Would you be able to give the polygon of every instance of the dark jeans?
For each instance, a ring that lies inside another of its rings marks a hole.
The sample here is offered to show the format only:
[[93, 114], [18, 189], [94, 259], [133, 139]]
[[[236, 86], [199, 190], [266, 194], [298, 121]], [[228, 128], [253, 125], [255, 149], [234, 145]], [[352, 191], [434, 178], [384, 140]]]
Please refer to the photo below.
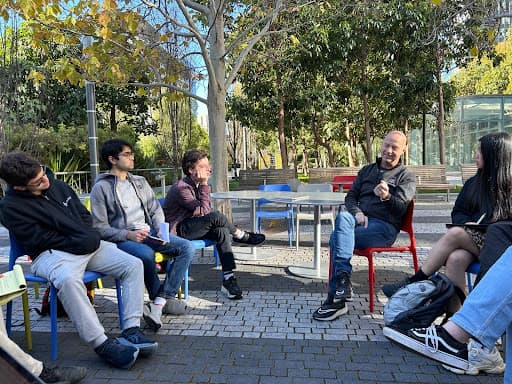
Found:
[[214, 211], [206, 215], [198, 217], [193, 217], [183, 220], [177, 227], [178, 236], [191, 240], [201, 240], [206, 239], [214, 241], [218, 252], [221, 265], [223, 271], [230, 271], [235, 269], [236, 267], [231, 245], [231, 235], [236, 232], [237, 228], [230, 222], [225, 215], [218, 211]]
[[475, 284], [479, 282], [487, 272], [502, 255], [508, 247], [512, 245], [512, 221], [502, 221], [489, 225], [484, 244], [479, 255], [480, 269]]

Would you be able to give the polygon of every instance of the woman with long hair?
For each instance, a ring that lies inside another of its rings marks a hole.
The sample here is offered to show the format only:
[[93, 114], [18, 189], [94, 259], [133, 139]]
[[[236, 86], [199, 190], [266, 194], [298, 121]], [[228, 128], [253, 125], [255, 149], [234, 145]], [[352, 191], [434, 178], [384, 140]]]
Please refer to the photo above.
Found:
[[[453, 224], [461, 225], [451, 227], [433, 246], [425, 263], [416, 274], [397, 283], [384, 285], [382, 289], [385, 295], [390, 297], [399, 289], [408, 284], [426, 279], [444, 265], [446, 274], [460, 291], [464, 293], [465, 283], [465, 272], [468, 266], [477, 259], [485, 239], [485, 228], [479, 227], [464, 226], [463, 224], [475, 224], [479, 221], [483, 224], [488, 224], [503, 220], [510, 220], [512, 216], [511, 194], [512, 190], [512, 137], [504, 132], [485, 135], [480, 138], [476, 153], [477, 173], [466, 182], [458, 196], [451, 214]], [[448, 316], [456, 311], [461, 305], [461, 299], [454, 297], [448, 309]]]

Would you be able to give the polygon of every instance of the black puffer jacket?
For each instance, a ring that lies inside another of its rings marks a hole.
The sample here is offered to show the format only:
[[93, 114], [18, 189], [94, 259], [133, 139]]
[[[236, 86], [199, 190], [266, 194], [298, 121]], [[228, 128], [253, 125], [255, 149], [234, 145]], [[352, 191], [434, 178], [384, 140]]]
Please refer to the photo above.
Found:
[[0, 200], [0, 221], [11, 233], [33, 259], [37, 257], [41, 252], [53, 249], [76, 254], [86, 254], [94, 252], [100, 245], [100, 233], [92, 227], [92, 218], [73, 190], [66, 183], [53, 179], [50, 174], [50, 187], [43, 195], [38, 196], [26, 191], [21, 191], [9, 188], [4, 199]]

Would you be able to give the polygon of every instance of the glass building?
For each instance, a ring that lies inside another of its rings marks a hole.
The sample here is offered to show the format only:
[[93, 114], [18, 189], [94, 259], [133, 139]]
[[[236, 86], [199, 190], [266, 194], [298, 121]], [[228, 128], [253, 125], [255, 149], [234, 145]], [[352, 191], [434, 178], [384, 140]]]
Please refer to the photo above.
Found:
[[[448, 170], [458, 170], [461, 164], [474, 163], [474, 156], [478, 140], [482, 136], [489, 133], [504, 131], [512, 134], [512, 95], [483, 95], [481, 96], [467, 96], [457, 98], [456, 106], [446, 120], [445, 138], [446, 146], [446, 164]], [[431, 115], [427, 120], [425, 136], [423, 139], [421, 130], [415, 130], [411, 132], [409, 150], [409, 156], [410, 164], [422, 164], [422, 148], [425, 148], [425, 164], [439, 164], [439, 143], [435, 120]]]

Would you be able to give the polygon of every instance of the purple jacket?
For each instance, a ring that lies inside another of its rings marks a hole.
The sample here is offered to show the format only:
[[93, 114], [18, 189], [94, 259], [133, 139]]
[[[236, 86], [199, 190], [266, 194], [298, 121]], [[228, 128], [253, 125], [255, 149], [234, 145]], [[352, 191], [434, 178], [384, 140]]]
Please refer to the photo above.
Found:
[[210, 187], [207, 185], [201, 185], [197, 186], [193, 180], [187, 176], [172, 185], [167, 194], [164, 201], [163, 208], [165, 219], [169, 224], [171, 233], [176, 235], [176, 226], [184, 220], [191, 217], [196, 217], [203, 216], [211, 212], [211, 204]]

